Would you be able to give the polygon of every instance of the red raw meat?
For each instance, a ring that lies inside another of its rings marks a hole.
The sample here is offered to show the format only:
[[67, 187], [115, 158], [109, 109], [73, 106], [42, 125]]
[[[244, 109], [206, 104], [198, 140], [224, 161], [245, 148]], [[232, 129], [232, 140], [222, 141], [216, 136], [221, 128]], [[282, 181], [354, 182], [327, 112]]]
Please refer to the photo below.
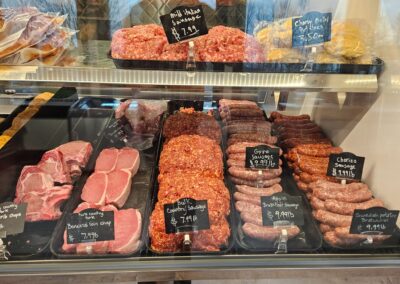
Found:
[[94, 172], [87, 180], [82, 191], [81, 198], [83, 200], [90, 203], [97, 205], [105, 205], [106, 190], [108, 182], [108, 178], [106, 173], [98, 172]]
[[119, 152], [117, 163], [115, 169], [125, 169], [129, 171], [134, 175], [136, 174], [140, 165], [140, 158], [139, 151], [133, 148], [123, 147], [125, 148], [120, 149]]
[[62, 152], [65, 161], [69, 167], [69, 171], [72, 176], [81, 176], [81, 168], [85, 167], [91, 154], [93, 149], [91, 144], [88, 142], [77, 140], [79, 141], [73, 141], [59, 146], [57, 149]]
[[97, 172], [103, 172], [107, 173], [113, 171], [117, 162], [118, 157], [119, 153], [119, 150], [115, 148], [106, 148], [108, 149], [103, 149], [100, 153], [96, 161], [95, 170]]
[[17, 183], [16, 194], [16, 202], [19, 203], [18, 201], [28, 192], [45, 193], [48, 189], [53, 187], [54, 183], [52, 178], [50, 174], [45, 173], [37, 166], [25, 166], [22, 170], [19, 179]]
[[62, 184], [67, 183], [71, 183], [71, 178], [68, 167], [65, 161], [64, 161], [62, 152], [56, 149], [45, 152], [41, 160], [37, 166], [44, 172], [50, 174], [55, 182]]
[[127, 170], [116, 170], [107, 174], [107, 182], [106, 195], [105, 200], [106, 204], [113, 204], [120, 208], [124, 205], [131, 191], [132, 174]]

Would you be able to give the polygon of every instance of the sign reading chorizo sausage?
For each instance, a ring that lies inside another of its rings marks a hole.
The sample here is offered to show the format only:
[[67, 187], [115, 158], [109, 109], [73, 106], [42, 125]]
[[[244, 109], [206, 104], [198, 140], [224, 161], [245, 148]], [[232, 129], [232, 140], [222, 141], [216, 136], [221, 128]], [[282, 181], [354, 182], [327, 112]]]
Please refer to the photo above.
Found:
[[160, 20], [162, 24], [167, 37], [169, 43], [171, 44], [195, 38], [208, 33], [208, 29], [206, 24], [203, 10], [201, 5], [189, 7], [187, 6], [179, 6], [175, 8], [168, 14], [160, 16]]
[[246, 168], [255, 169], [279, 169], [279, 148], [275, 147], [270, 147], [266, 145], [260, 145], [255, 147], [246, 147], [246, 151], [245, 166]]
[[327, 176], [335, 177], [341, 179], [361, 180], [362, 176], [365, 158], [357, 156], [352, 153], [346, 152], [338, 154], [331, 154], [329, 157], [329, 161], [327, 173]]
[[299, 47], [318, 44], [332, 40], [331, 39], [331, 31], [332, 13], [321, 13], [316, 11], [307, 13], [302, 17], [292, 19], [292, 47]]
[[291, 225], [304, 225], [304, 216], [301, 198], [300, 196], [291, 196], [285, 193], [277, 193], [271, 196], [262, 196], [261, 199], [262, 212], [263, 226], [275, 226], [280, 225], [284, 226]]
[[209, 222], [208, 205], [207, 200], [195, 200], [191, 198], [183, 198], [173, 203], [164, 205], [164, 218], [166, 226], [166, 234], [185, 232], [204, 230], [211, 228]]
[[26, 214], [27, 204], [25, 203], [20, 204], [16, 204], [11, 202], [0, 203], [0, 232], [3, 231], [8, 235], [12, 235], [21, 233], [24, 231], [24, 227]]
[[92, 242], [113, 240], [115, 239], [114, 230], [114, 211], [101, 211], [93, 208], [89, 208], [78, 213], [74, 213], [67, 216], [66, 226], [67, 234], [67, 242], [68, 244]]
[[351, 234], [380, 235], [392, 235], [396, 227], [396, 223], [398, 218], [399, 212], [398, 210], [389, 210], [385, 208], [381, 207], [374, 207], [364, 210], [355, 210], [353, 216], [350, 231]]

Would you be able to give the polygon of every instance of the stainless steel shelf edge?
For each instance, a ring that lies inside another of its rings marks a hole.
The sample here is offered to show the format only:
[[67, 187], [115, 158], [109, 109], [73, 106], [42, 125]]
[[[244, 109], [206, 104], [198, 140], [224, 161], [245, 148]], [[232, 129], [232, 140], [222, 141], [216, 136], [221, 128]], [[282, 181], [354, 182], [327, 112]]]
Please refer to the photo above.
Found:
[[56, 82], [65, 83], [88, 84], [136, 85], [183, 86], [247, 87], [266, 88], [277, 90], [289, 90], [293, 89], [305, 91], [344, 92], [376, 93], [378, 89], [378, 80], [377, 75], [347, 74], [305, 74], [283, 73], [264, 73], [206, 72], [162, 71], [146, 70], [127, 70], [108, 68], [59, 67], [7, 66], [0, 67], [0, 81]]

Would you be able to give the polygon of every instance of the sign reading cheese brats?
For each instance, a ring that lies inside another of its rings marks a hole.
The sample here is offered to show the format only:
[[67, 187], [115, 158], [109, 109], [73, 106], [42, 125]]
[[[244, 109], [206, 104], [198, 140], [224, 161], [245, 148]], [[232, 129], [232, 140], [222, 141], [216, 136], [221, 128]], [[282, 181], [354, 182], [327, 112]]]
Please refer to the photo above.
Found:
[[294, 18], [292, 20], [292, 47], [300, 47], [320, 44], [331, 40], [331, 33], [332, 13], [322, 13], [314, 11], [307, 13], [302, 17]]

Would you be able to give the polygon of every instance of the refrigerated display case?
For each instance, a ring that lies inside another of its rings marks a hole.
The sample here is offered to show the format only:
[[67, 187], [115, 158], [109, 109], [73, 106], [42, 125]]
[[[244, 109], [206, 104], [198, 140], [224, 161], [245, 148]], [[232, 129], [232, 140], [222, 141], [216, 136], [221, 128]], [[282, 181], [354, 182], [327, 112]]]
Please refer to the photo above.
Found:
[[[400, 235], [397, 218], [400, 200], [397, 191], [397, 125], [400, 120], [398, 92], [399, 20], [400, 4], [393, 0], [343, 1], [285, 0], [271, 1], [245, 0], [223, 1], [3, 1], [0, 16], [0, 115], [0, 182], [0, 279], [5, 282], [34, 280], [43, 283], [61, 281], [105, 282], [185, 280], [347, 277], [399, 277]], [[168, 42], [169, 26], [162, 27], [160, 17], [185, 6], [190, 16], [201, 11], [208, 33], [174, 44]]]

